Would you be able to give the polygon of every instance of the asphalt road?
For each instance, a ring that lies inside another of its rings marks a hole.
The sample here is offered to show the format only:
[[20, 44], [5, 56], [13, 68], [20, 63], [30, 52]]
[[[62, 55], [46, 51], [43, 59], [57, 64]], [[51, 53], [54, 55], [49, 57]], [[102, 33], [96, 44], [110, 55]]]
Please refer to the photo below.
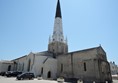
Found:
[[[57, 81], [53, 81], [45, 80], [36, 80], [38, 79], [30, 80], [16, 80], [16, 78], [12, 77], [11, 78], [3, 77], [0, 76], [0, 83], [57, 83]], [[113, 83], [118, 83], [118, 80], [113, 80]]]
[[113, 83], [118, 83], [118, 80], [113, 80]]
[[16, 78], [12, 77], [9, 78], [5, 77], [0, 77], [0, 83], [57, 83], [57, 81], [53, 81], [45, 80], [36, 80], [38, 79], [30, 80], [16, 80]]

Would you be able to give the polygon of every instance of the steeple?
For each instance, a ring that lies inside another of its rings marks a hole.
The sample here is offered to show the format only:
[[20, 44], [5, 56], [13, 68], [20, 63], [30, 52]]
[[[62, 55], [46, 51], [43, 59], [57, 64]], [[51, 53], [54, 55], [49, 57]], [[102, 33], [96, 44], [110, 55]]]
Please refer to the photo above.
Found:
[[67, 40], [64, 39], [63, 32], [62, 19], [61, 12], [60, 1], [58, 0], [57, 4], [55, 17], [54, 26], [53, 33], [52, 37], [49, 38], [48, 51], [54, 53], [54, 57], [58, 56], [58, 55], [67, 53], [68, 51], [68, 49]]
[[58, 0], [57, 5], [55, 18], [54, 27], [52, 39], [54, 39], [52, 41], [64, 42], [63, 29], [62, 23], [61, 12], [60, 1]]
[[62, 18], [61, 14], [60, 1], [58, 0], [57, 5], [55, 18], [58, 17]]

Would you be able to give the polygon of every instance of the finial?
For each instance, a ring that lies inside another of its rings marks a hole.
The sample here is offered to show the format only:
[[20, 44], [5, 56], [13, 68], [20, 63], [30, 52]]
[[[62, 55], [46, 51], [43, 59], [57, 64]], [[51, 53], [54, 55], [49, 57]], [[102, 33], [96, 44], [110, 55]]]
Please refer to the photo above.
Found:
[[99, 47], [101, 47], [101, 44], [99, 44]]

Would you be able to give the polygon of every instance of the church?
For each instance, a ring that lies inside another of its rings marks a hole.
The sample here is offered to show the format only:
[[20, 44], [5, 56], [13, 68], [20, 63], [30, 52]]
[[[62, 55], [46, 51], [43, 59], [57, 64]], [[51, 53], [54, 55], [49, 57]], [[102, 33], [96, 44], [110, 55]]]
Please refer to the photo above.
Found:
[[109, 82], [107, 83], [111, 83], [112, 81], [111, 75], [109, 62], [107, 61], [107, 57], [106, 53], [102, 47], [100, 46], [87, 49], [80, 50], [72, 52], [68, 52], [68, 47], [67, 38], [65, 38], [63, 34], [62, 17], [61, 12], [60, 1], [58, 0], [57, 3], [56, 12], [55, 16], [54, 27], [52, 36], [49, 37], [48, 50], [43, 52], [36, 52], [38, 53], [31, 52], [28, 54], [10, 61], [4, 61], [0, 62], [0, 71], [16, 71], [29, 72], [33, 72], [35, 75], [35, 77], [40, 76], [42, 76], [43, 79], [56, 79], [60, 77], [62, 77], [66, 80], [83, 80], [84, 83], [93, 83], [93, 81], [97, 83], [104, 83], [107, 81]]

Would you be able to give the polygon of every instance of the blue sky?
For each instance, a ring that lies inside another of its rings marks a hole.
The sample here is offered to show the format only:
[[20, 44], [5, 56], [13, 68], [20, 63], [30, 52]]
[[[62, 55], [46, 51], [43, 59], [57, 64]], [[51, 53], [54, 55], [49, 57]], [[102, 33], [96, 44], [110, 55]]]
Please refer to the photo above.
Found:
[[[0, 60], [11, 60], [28, 54], [32, 51], [33, 52], [37, 52], [46, 51], [48, 47], [48, 41], [49, 35], [52, 35], [53, 30], [55, 13], [56, 9], [57, 0], [0, 0]], [[117, 65], [118, 63], [118, 43], [118, 4], [118, 0], [60, 0], [61, 6], [63, 25], [63, 27], [65, 38], [67, 35], [68, 39], [69, 51], [75, 51], [89, 48], [96, 47], [100, 45], [103, 47], [107, 54], [108, 61], [115, 61]]]

